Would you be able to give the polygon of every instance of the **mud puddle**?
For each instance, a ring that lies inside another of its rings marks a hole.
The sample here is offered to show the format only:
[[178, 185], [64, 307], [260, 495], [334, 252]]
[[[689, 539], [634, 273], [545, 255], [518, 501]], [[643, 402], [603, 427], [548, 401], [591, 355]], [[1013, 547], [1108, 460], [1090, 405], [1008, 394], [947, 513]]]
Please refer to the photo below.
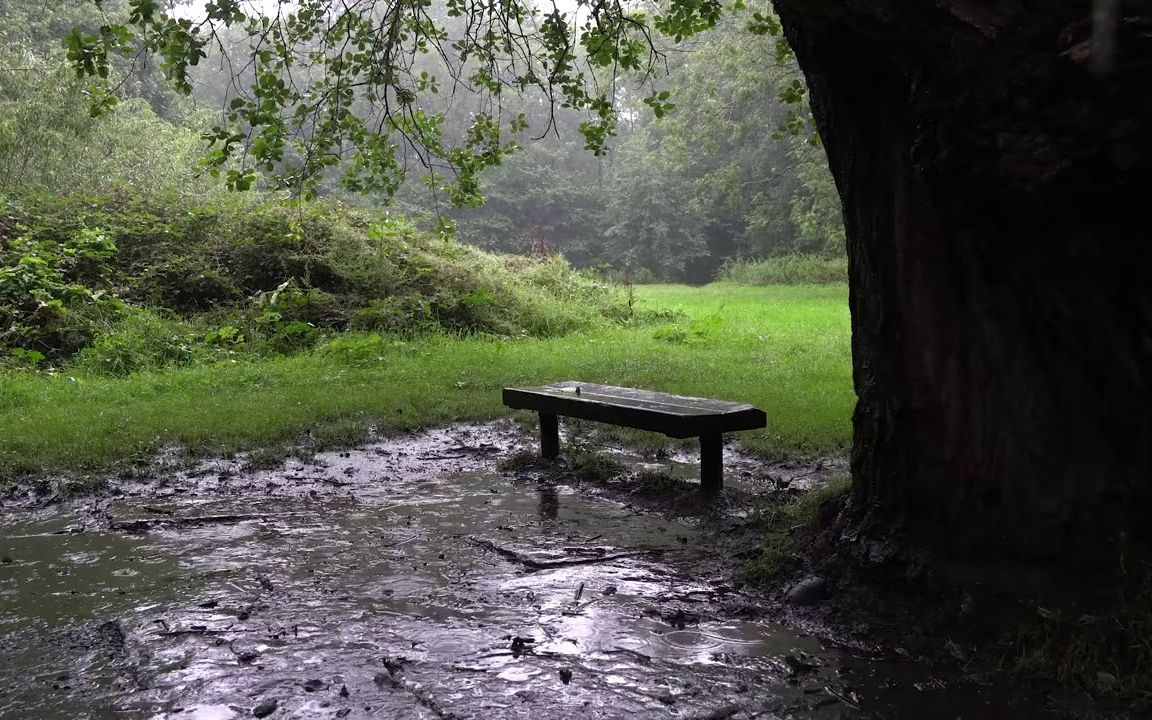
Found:
[[497, 472], [496, 462], [525, 440], [509, 425], [452, 428], [399, 438], [351, 452], [326, 454], [273, 471], [244, 472], [240, 462], [216, 462], [148, 484], [120, 484], [103, 495], [34, 509], [12, 501], [0, 517], [0, 718], [484, 718], [898, 718], [1003, 716], [970, 687], [956, 688], [908, 662], [829, 644], [795, 630], [760, 621], [758, 600], [730, 586], [726, 558], [710, 555], [707, 522], [668, 519], [607, 498]]

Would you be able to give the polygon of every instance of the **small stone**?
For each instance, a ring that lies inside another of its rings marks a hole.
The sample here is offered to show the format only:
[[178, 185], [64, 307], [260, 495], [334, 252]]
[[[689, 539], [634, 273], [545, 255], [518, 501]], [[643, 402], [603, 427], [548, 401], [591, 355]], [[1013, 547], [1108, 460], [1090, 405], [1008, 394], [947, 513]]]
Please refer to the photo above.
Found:
[[1096, 673], [1097, 682], [1103, 687], [1108, 688], [1116, 684], [1117, 680], [1116, 676], [1110, 673], [1104, 671], [1100, 671]]
[[307, 692], [316, 692], [325, 689], [328, 685], [321, 680], [317, 679], [313, 679], [307, 681], [302, 684], [303, 689]]
[[564, 668], [559, 671], [559, 676], [562, 683], [566, 685], [570, 683], [572, 679], [573, 675], [571, 669]]
[[277, 710], [278, 704], [276, 700], [265, 700], [252, 710], [252, 715], [257, 718], [263, 718], [269, 716]]
[[342, 685], [341, 689], [339, 692], [339, 696], [342, 698], [348, 698], [350, 694], [346, 686], [347, 685]]
[[790, 604], [806, 606], [818, 604], [824, 597], [827, 590], [827, 582], [824, 578], [813, 576], [804, 579], [791, 588], [786, 595], [786, 599]]

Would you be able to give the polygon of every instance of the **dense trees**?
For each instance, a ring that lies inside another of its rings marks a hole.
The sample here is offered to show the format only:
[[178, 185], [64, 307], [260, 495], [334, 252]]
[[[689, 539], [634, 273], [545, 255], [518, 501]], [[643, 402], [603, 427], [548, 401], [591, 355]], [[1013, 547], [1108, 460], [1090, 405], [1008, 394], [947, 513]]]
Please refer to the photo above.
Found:
[[[750, 11], [719, 19], [705, 5], [682, 17], [674, 10], [659, 16], [672, 36], [715, 23], [714, 34], [660, 44], [658, 85], [641, 35], [598, 19], [596, 31], [577, 43], [575, 29], [591, 18], [539, 15], [526, 23], [525, 35], [507, 47], [476, 28], [475, 8], [410, 6], [404, 3], [358, 3], [346, 8], [315, 0], [268, 16], [246, 15], [235, 2], [208, 3], [206, 18], [195, 3], [167, 16], [152, 2], [105, 3], [100, 24], [82, 23], [68, 41], [69, 60], [90, 78], [83, 83], [94, 110], [104, 114], [118, 99], [152, 87], [143, 80], [164, 72], [208, 108], [225, 109], [208, 136], [207, 168], [235, 187], [281, 187], [299, 192], [383, 201], [393, 194], [400, 210], [435, 221], [440, 214], [456, 220], [461, 237], [480, 246], [512, 252], [560, 251], [580, 266], [608, 267], [634, 276], [707, 281], [725, 258], [769, 256], [797, 251], [842, 254], [838, 206], [812, 199], [833, 194], [820, 149], [806, 143], [807, 131], [775, 137], [796, 113], [780, 96], [797, 96], [798, 70], [774, 39], [746, 33]], [[144, 96], [161, 117], [204, 131], [204, 120], [171, 117], [166, 96], [150, 92]], [[619, 41], [619, 64], [591, 46], [596, 32]], [[370, 59], [398, 63], [386, 73], [376, 73]], [[379, 34], [392, 19], [398, 23], [397, 37]], [[260, 52], [251, 57], [250, 38], [264, 38]], [[364, 46], [341, 59], [346, 42]], [[519, 92], [540, 85], [545, 94]], [[539, 82], [546, 69], [552, 82]]]
[[[675, 109], [656, 119], [635, 92], [621, 92], [618, 102], [622, 116], [615, 150], [603, 159], [592, 158], [574, 139], [579, 119], [573, 112], [560, 112], [561, 139], [530, 144], [524, 157], [513, 157], [484, 177], [485, 206], [456, 213], [464, 236], [519, 252], [539, 233], [547, 236], [576, 263], [595, 265], [608, 264], [621, 271], [700, 282], [709, 280], [723, 261], [734, 256], [763, 257], [799, 252], [838, 256], [844, 252], [839, 206], [821, 148], [815, 144], [797, 105], [782, 101], [800, 78], [796, 66], [773, 38], [751, 35], [745, 27], [749, 14], [739, 13], [705, 35], [677, 45], [667, 52], [668, 73], [657, 85], [675, 99]], [[565, 212], [568, 203], [583, 209], [570, 218]], [[513, 178], [533, 175], [530, 186]]]
[[[118, 92], [123, 101], [121, 111], [102, 123], [89, 114], [88, 84], [67, 63], [62, 39], [75, 27], [94, 33], [106, 19], [92, 3], [67, 2], [49, 7], [29, 0], [13, 0], [0, 7], [0, 187], [57, 191], [107, 191], [121, 186], [142, 190], [202, 192], [205, 185], [192, 182], [193, 169], [204, 148], [197, 131], [208, 126], [204, 115], [196, 111], [189, 100], [170, 88], [153, 66], [117, 60], [121, 83]], [[106, 11], [115, 12], [117, 3], [105, 3]]]

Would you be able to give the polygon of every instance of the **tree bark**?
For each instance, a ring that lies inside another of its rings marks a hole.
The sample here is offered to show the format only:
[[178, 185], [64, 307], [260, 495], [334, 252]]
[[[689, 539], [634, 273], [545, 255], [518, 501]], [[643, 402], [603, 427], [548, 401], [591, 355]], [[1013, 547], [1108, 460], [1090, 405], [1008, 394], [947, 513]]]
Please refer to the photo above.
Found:
[[864, 529], [900, 528], [939, 560], [1060, 570], [1124, 572], [1152, 545], [1152, 242], [1148, 217], [1152, 205], [1152, 66], [1152, 23], [1147, 2], [1124, 2], [1114, 29], [1114, 59], [1092, 58], [1091, 3], [1062, 0], [941, 2], [776, 0], [778, 14], [809, 83], [812, 108], [843, 203], [849, 255], [855, 389], [852, 508]]

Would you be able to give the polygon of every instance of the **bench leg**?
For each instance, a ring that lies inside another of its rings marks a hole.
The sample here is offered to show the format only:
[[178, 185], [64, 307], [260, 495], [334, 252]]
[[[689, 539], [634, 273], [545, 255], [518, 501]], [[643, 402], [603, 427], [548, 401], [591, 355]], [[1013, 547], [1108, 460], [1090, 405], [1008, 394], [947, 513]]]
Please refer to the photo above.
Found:
[[718, 494], [723, 486], [722, 434], [708, 434], [700, 437], [701, 459], [701, 491], [705, 494], [711, 495]]
[[559, 439], [558, 418], [556, 414], [540, 412], [539, 416], [541, 447], [541, 456], [545, 459], [554, 459], [558, 457], [559, 453]]

